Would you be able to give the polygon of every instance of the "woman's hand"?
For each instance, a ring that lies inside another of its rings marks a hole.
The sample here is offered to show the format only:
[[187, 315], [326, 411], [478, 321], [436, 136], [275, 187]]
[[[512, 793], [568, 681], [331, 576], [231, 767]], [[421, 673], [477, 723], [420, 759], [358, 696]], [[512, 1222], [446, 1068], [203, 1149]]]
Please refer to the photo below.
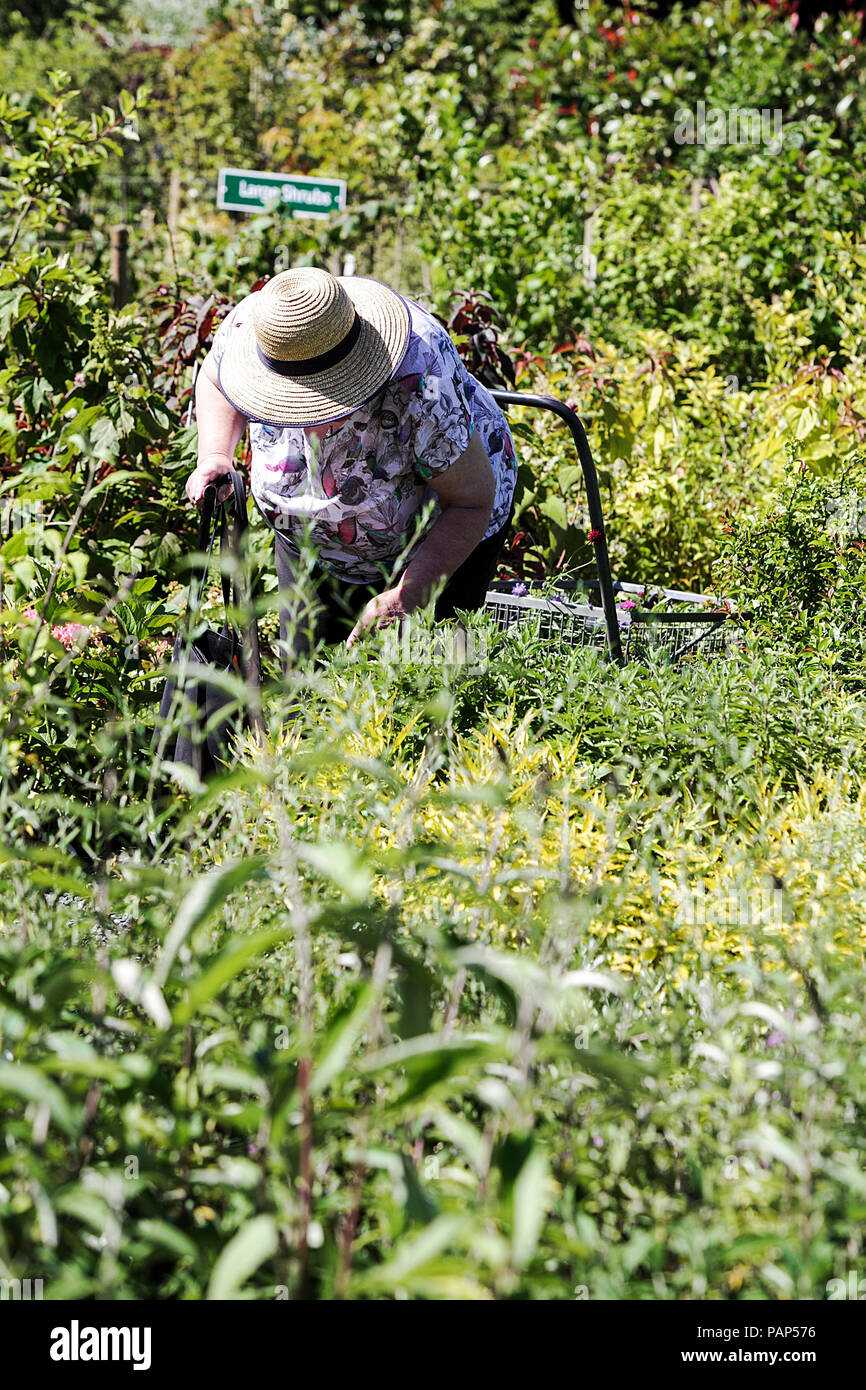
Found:
[[[247, 418], [234, 408], [219, 389], [217, 367], [211, 352], [207, 354], [196, 382], [196, 412], [198, 436], [198, 460], [196, 468], [186, 483], [186, 492], [191, 502], [200, 506], [206, 487], [217, 478], [223, 476], [232, 468], [235, 449], [247, 425]], [[218, 489], [218, 499], [221, 503], [231, 497], [232, 489], [227, 485]]]
[[[206, 488], [218, 478], [223, 477], [233, 466], [231, 457], [226, 454], [214, 454], [199, 460], [194, 471], [189, 477], [186, 483], [186, 491], [190, 501], [196, 505], [200, 505]], [[224, 485], [217, 490], [217, 497], [220, 502], [227, 500], [232, 494], [232, 485]]]
[[364, 632], [372, 627], [384, 627], [409, 615], [418, 605], [418, 601], [412, 599], [403, 586], [400, 585], [373, 597], [365, 606], [358, 621], [346, 641], [346, 647], [350, 649]]

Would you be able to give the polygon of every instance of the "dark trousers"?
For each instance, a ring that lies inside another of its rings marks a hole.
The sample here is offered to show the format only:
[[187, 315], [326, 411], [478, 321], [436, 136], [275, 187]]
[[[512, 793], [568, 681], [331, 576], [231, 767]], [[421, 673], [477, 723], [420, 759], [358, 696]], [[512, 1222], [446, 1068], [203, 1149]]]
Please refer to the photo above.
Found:
[[[283, 602], [280, 618], [280, 636], [284, 646], [284, 664], [288, 666], [322, 642], [331, 645], [346, 640], [367, 602], [386, 587], [386, 582], [358, 584], [343, 582], [324, 569], [315, 569], [308, 577], [299, 575], [299, 563], [280, 532], [275, 532], [276, 571]], [[453, 618], [458, 610], [476, 611], [482, 607], [510, 526], [514, 509], [513, 504], [508, 519], [500, 530], [480, 543], [448, 580], [435, 606], [435, 615], [438, 620]]]

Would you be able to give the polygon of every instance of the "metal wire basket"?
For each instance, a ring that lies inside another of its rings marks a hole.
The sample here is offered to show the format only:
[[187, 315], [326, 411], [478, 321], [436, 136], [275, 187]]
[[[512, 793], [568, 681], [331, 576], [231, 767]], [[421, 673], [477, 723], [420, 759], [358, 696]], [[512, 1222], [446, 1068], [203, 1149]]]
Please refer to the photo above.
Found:
[[[625, 610], [617, 606], [622, 661], [638, 660], [663, 654], [674, 663], [727, 654], [740, 643], [740, 633], [732, 614], [698, 607], [707, 600], [702, 596], [667, 590], [654, 590], [653, 597], [665, 604], [677, 603], [684, 606], [657, 612], [643, 609]], [[562, 594], [517, 596], [498, 586], [487, 593], [485, 607], [499, 631], [506, 632], [520, 626], [532, 626], [539, 642], [566, 644], [570, 647], [593, 646], [606, 651], [608, 647], [605, 613], [602, 607], [578, 603]], [[615, 584], [615, 591], [641, 596], [641, 586]]]
[[[597, 571], [596, 579], [578, 583], [559, 583], [557, 593], [514, 595], [508, 585], [494, 584], [487, 594], [485, 608], [503, 633], [518, 624], [537, 621], [537, 636], [542, 642], [603, 648], [617, 663], [663, 654], [675, 663], [725, 654], [741, 642], [741, 630], [730, 604], [705, 595], [613, 581], [597, 474], [583, 425], [573, 409], [552, 398], [494, 389], [490, 394], [504, 407], [515, 405], [550, 410], [569, 424], [583, 475]], [[575, 589], [587, 588], [588, 603], [575, 602]], [[618, 594], [626, 596], [627, 608], [617, 601]]]

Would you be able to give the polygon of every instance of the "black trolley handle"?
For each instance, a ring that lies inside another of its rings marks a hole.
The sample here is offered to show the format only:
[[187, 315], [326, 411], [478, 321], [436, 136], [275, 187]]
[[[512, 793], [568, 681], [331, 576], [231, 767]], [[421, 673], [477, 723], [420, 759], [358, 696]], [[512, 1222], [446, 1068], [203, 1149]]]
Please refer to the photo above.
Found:
[[197, 617], [201, 607], [217, 535], [221, 533], [224, 519], [221, 504], [217, 504], [215, 485], [209, 484], [204, 491], [198, 531], [197, 553], [205, 557], [201, 565], [193, 569], [191, 581], [189, 605], [192, 613]]
[[[236, 469], [228, 469], [224, 475], [216, 479], [205, 488], [199, 526], [198, 549], [205, 557], [201, 571], [193, 576], [193, 591], [199, 580], [198, 597], [191, 600], [195, 615], [199, 611], [215, 542], [218, 532], [220, 537], [220, 553], [230, 554], [234, 563], [234, 573], [231, 577], [222, 569], [221, 582], [225, 617], [223, 629], [225, 635], [235, 630], [228, 614], [231, 603], [240, 609], [246, 597], [251, 614], [244, 630], [245, 645], [243, 651], [247, 684], [257, 689], [261, 682], [261, 666], [258, 627], [250, 594], [242, 595], [238, 581], [240, 569], [242, 539], [249, 528], [245, 484], [242, 476]], [[217, 501], [217, 489], [227, 483], [232, 487], [232, 517], [230, 521], [226, 517], [225, 504]], [[259, 716], [258, 705], [253, 713]]]
[[584, 480], [588, 510], [593, 537], [593, 545], [610, 657], [619, 664], [623, 663], [623, 650], [615, 602], [608, 548], [597, 473], [585, 431], [580, 419], [570, 407], [552, 397], [488, 388], [493, 399], [503, 406], [514, 405], [546, 409], [556, 414], [569, 426], [575, 445]]
[[[240, 555], [241, 539], [248, 529], [248, 516], [245, 485], [242, 474], [230, 467], [226, 474], [205, 488], [199, 529], [198, 550], [207, 555], [196, 611], [200, 605], [217, 530], [219, 525], [221, 550], [227, 543], [235, 562], [235, 572], [231, 579], [223, 572], [221, 577], [225, 614], [225, 631], [229, 629], [228, 610], [233, 586], [235, 605], [241, 607], [237, 579], [240, 569]], [[265, 725], [261, 702], [262, 675], [258, 628], [250, 591], [247, 596], [250, 618], [245, 630], [246, 648], [241, 648], [244, 659], [244, 674], [250, 696], [250, 720], [261, 742], [265, 736]], [[185, 423], [189, 428], [195, 421], [195, 400], [197, 381], [203, 362], [199, 359], [194, 364]], [[233, 519], [230, 527], [226, 520], [224, 503], [217, 503], [217, 486], [229, 481], [232, 487]]]
[[[194, 571], [190, 600], [193, 612], [197, 614], [201, 606], [217, 535], [220, 539], [220, 553], [230, 554], [237, 565], [240, 559], [241, 540], [248, 528], [245, 488], [241, 474], [230, 468], [226, 473], [209, 483], [204, 490], [197, 542], [198, 553], [204, 556], [202, 566]], [[239, 607], [241, 601], [236, 574], [231, 577], [223, 570], [221, 580], [225, 614], [224, 629], [227, 633], [230, 625], [228, 611], [232, 600]], [[227, 483], [232, 485], [233, 518], [230, 524], [227, 520], [224, 503], [217, 500], [217, 489]]]

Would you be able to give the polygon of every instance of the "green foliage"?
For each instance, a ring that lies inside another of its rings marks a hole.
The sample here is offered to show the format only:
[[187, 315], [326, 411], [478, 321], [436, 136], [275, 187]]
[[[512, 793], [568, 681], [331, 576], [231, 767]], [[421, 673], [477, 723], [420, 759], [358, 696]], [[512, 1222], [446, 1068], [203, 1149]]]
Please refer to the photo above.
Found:
[[[134, 106], [128, 100], [85, 123], [71, 113], [67, 78], [55, 73], [50, 90], [27, 108], [5, 99], [0, 114], [5, 158], [0, 200], [7, 210], [7, 234], [0, 251], [0, 332], [3, 354], [0, 448], [0, 576], [3, 599], [4, 714], [11, 719], [6, 766], [27, 770], [13, 823], [54, 824], [62, 813], [50, 798], [80, 794], [96, 802], [116, 780], [105, 758], [94, 760], [93, 744], [106, 722], [122, 721], [137, 748], [136, 710], [152, 702], [154, 657], [174, 620], [150, 571], [167, 566], [190, 540], [191, 523], [178, 506], [182, 480], [195, 447], [194, 434], [179, 427], [180, 393], [194, 342], [213, 328], [214, 301], [172, 312], [157, 326], [133, 312], [113, 314], [98, 275], [44, 244], [44, 230], [66, 217]], [[48, 798], [41, 813], [27, 811], [26, 802], [43, 794]], [[166, 512], [178, 516], [174, 526], [165, 526]]]
[[[70, 30], [70, 40], [91, 45], [76, 58], [93, 99], [114, 100], [118, 85], [134, 95], [146, 80], [154, 97], [138, 114], [137, 135], [105, 169], [97, 203], [136, 223], [139, 256], [162, 261], [153, 278], [165, 278], [166, 238], [154, 225], [166, 221], [171, 175], [179, 176], [186, 218], [180, 256], [196, 260], [193, 242], [238, 235], [239, 219], [215, 215], [213, 191], [219, 164], [342, 175], [350, 185], [347, 212], [328, 227], [290, 222], [266, 228], [250, 281], [281, 263], [354, 253], [363, 271], [392, 272], [418, 294], [428, 275], [441, 309], [455, 284], [487, 290], [508, 321], [510, 339], [538, 352], [583, 334], [631, 352], [636, 331], [663, 331], [706, 348], [721, 374], [757, 380], [767, 368], [757, 305], [790, 293], [792, 309], [806, 311], [809, 341], [816, 352], [840, 348], [840, 323], [814, 282], [827, 261], [824, 233], [857, 234], [863, 224], [861, 84], [853, 31], [830, 22], [814, 35], [793, 31], [780, 14], [735, 2], [678, 11], [658, 25], [635, 10], [580, 9], [573, 26], [557, 28], [549, 4], [458, 6], [447, 0], [432, 13], [412, 8], [291, 11], [228, 6], [207, 33], [148, 49], [117, 25]], [[9, 63], [12, 86], [37, 87], [62, 50], [52, 30], [40, 50]], [[243, 255], [205, 256], [210, 285], [228, 293], [244, 282]], [[697, 103], [726, 117], [724, 140], [696, 133]], [[696, 205], [694, 180], [706, 183]], [[97, 215], [93, 245], [104, 235]]]
[[[859, 707], [845, 707], [816, 663], [803, 761], [845, 736], [858, 744], [814, 792], [796, 774], [776, 775], [793, 754], [783, 723], [793, 699], [772, 663], [759, 655], [707, 673], [607, 672], [591, 657], [546, 667], [544, 699], [525, 689], [526, 719], [513, 706], [515, 659], [531, 672], [540, 655], [525, 649], [493, 658], [485, 687], [454, 717], [455, 686], [426, 703], [423, 687], [364, 653], [294, 677], [298, 694], [271, 703], [273, 754], [250, 756], [244, 776], [193, 800], [156, 852], [127, 849], [86, 875], [74, 858], [33, 838], [5, 850], [3, 982], [4, 1271], [42, 1276], [50, 1296], [450, 1298], [817, 1297], [853, 1257], [862, 1094], [856, 978], [862, 967], [862, 792]], [[832, 1082], [835, 1106], [814, 1108], [814, 1076]], [[421, 709], [428, 729], [420, 752], [406, 735]], [[815, 1242], [814, 1201], [833, 1216]]]
[[762, 634], [779, 643], [822, 649], [828, 663], [863, 681], [864, 632], [866, 625], [863, 603], [866, 566], [864, 533], [866, 529], [866, 471], [862, 454], [854, 455], [843, 470], [831, 477], [815, 476], [796, 457], [792, 444], [789, 461], [790, 477], [769, 514], [755, 521], [733, 519], [718, 568], [721, 588], [736, 595], [739, 603], [751, 613]]

